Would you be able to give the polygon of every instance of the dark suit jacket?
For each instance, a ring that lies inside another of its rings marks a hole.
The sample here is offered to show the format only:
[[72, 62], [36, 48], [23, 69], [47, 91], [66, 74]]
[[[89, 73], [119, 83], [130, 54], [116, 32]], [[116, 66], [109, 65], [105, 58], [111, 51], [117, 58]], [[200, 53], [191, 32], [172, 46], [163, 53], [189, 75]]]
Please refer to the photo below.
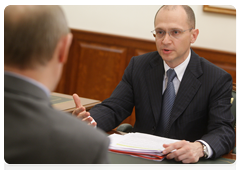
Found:
[[6, 75], [4, 77], [4, 155], [6, 163], [21, 164], [68, 164], [78, 164], [85, 163], [89, 164], [96, 163], [108, 163], [108, 148], [109, 140], [104, 133], [85, 124], [85, 123], [69, 114], [53, 109], [51, 105], [50, 100], [46, 93], [38, 87], [21, 79], [12, 76]]
[[[181, 82], [172, 111], [169, 126], [163, 136], [176, 139], [192, 141], [201, 139], [207, 142], [213, 150], [214, 153], [213, 158], [219, 157], [223, 154], [228, 153], [234, 147], [235, 139], [235, 133], [232, 124], [234, 119], [230, 111], [231, 103], [230, 104], [232, 85], [232, 78], [228, 73], [204, 59], [198, 56], [195, 52], [191, 51], [191, 57]], [[163, 77], [164, 79], [164, 69], [162, 57], [156, 52], [153, 52], [132, 58], [124, 74], [122, 79], [110, 97], [90, 110], [91, 116], [97, 121], [97, 126], [106, 131], [108, 131], [116, 127], [126, 118], [131, 115], [133, 107], [135, 107], [136, 120], [133, 131], [141, 132], [151, 134], [157, 134], [157, 127], [161, 112]]]

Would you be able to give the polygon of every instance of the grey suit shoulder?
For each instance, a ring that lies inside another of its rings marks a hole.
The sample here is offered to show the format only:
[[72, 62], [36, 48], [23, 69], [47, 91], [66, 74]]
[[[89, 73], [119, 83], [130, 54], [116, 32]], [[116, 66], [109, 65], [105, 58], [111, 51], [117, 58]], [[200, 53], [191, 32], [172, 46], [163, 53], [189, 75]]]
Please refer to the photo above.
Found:
[[106, 134], [97, 129], [89, 126], [85, 123], [69, 114], [53, 109], [47, 96], [41, 89], [27, 82], [9, 76], [5, 76], [4, 89], [4, 156], [6, 163], [23, 164], [21, 163], [40, 164], [76, 164], [85, 163], [89, 164], [96, 163], [108, 163], [108, 150], [109, 140]]

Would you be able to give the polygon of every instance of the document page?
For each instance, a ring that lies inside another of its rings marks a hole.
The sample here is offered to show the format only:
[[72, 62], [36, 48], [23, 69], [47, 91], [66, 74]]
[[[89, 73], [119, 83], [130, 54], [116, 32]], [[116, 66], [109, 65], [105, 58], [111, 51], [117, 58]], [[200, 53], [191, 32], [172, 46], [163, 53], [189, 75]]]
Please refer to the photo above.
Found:
[[132, 148], [147, 150], [155, 150], [160, 151], [164, 150], [163, 145], [163, 144], [167, 144], [172, 143], [179, 141], [179, 140], [172, 139], [156, 136], [147, 134], [139, 133], [130, 133], [123, 136], [125, 137], [116, 143], [116, 145], [121, 146]]
[[175, 142], [180, 140], [171, 139], [157, 136], [148, 134], [140, 133], [128, 133], [130, 134], [123, 135], [113, 134], [109, 136], [111, 142], [109, 148], [111, 149], [125, 151], [129, 151], [147, 153], [160, 153], [164, 150], [163, 145], [164, 144], [174, 143]]
[[128, 133], [130, 134], [121, 135], [117, 134], [113, 134], [109, 136], [110, 140], [109, 150], [116, 153], [127, 154], [133, 156], [141, 157], [142, 158], [149, 159], [157, 161], [162, 161], [165, 157], [162, 152], [164, 150], [163, 145], [163, 144], [167, 144], [172, 143], [179, 141], [179, 140], [172, 139], [141, 133]]

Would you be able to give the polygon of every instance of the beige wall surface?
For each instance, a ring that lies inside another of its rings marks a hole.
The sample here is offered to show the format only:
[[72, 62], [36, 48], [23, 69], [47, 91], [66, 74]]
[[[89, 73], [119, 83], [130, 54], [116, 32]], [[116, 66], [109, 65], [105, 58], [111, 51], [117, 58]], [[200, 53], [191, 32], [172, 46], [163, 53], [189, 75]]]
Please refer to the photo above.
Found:
[[[125, 36], [146, 39], [151, 40], [155, 40], [151, 33], [154, 28], [154, 17], [156, 12], [161, 5], [61, 5], [64, 11], [70, 26], [70, 28], [80, 29], [85, 30]], [[196, 28], [198, 28], [200, 32], [197, 41], [192, 45], [198, 47], [220, 50], [231, 52], [236, 52], [236, 16], [216, 13], [204, 12], [203, 9], [203, 5], [190, 5], [194, 11], [196, 16]]]

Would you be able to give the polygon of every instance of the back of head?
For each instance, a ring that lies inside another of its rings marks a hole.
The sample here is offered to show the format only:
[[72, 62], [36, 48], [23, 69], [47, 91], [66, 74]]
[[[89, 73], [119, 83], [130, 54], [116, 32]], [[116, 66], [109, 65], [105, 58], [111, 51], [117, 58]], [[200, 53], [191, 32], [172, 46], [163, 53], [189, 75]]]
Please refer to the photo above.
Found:
[[39, 5], [37, 6], [7, 6], [4, 12], [4, 66], [16, 67], [19, 69], [30, 69], [34, 68], [39, 65], [44, 65], [51, 59], [54, 52], [56, 46], [60, 38], [70, 32], [63, 12], [59, 6], [47, 6]]

